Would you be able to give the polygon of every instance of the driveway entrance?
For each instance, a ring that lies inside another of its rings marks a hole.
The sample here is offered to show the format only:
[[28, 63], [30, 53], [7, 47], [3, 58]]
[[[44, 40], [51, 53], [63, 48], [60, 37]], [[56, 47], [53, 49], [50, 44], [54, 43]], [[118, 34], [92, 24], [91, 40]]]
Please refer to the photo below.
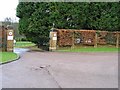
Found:
[[75, 53], [47, 52], [36, 52], [30, 51], [32, 52], [27, 52], [23, 54], [22, 55], [20, 59], [20, 60], [13, 62], [8, 64], [2, 65], [2, 75], [2, 87], [5, 88], [117, 88], [118, 86], [118, 53]]

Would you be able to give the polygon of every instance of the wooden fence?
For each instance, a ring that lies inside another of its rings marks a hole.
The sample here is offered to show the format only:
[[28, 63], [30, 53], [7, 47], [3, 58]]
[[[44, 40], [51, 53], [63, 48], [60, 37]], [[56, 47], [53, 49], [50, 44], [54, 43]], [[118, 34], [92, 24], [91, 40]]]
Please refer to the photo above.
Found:
[[87, 45], [97, 47], [99, 45], [115, 45], [118, 49], [120, 42], [120, 32], [110, 32], [106, 31], [90, 30], [81, 30], [65, 29], [55, 29], [54, 32], [57, 32], [57, 41], [56, 46], [59, 47], [63, 47], [68, 46], [73, 47], [81, 45]]

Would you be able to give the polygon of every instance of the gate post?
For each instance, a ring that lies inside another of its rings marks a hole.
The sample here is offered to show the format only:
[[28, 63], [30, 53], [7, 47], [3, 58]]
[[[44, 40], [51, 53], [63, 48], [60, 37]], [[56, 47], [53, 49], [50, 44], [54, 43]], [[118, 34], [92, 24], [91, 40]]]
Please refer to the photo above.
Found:
[[50, 36], [49, 34], [50, 38], [49, 43], [49, 51], [53, 51], [57, 49], [57, 33], [54, 29], [53, 27], [50, 32]]
[[75, 45], [75, 35], [74, 37], [75, 33], [73, 30], [72, 37], [72, 47], [70, 47], [74, 49]]
[[116, 42], [116, 48], [119, 48], [119, 32], [116, 32], [117, 39]]
[[7, 32], [7, 51], [9, 52], [13, 52], [14, 40], [14, 33], [13, 29], [8, 29]]
[[0, 51], [3, 51], [3, 29], [1, 24], [0, 27]]
[[6, 32], [7, 28], [1, 25], [0, 26], [0, 51], [4, 52], [5, 50], [6, 52]]
[[94, 43], [94, 47], [97, 48], [98, 38], [98, 33], [99, 32], [95, 31], [95, 36]]

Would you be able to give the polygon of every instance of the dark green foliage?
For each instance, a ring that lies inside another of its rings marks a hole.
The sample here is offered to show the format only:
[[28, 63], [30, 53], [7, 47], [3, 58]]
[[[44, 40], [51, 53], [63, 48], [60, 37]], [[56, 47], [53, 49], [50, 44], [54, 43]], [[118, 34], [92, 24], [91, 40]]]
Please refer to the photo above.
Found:
[[113, 31], [118, 31], [120, 27], [119, 20], [120, 19], [119, 16], [120, 11], [120, 7], [119, 3], [112, 3], [108, 2], [110, 3], [91, 3], [89, 7], [90, 14], [89, 12], [90, 17], [88, 17], [88, 24], [90, 29], [104, 30]]
[[29, 40], [37, 44], [37, 45], [41, 45], [46, 44], [49, 40], [49, 31], [53, 26], [56, 28], [61, 29], [59, 28], [70, 29], [86, 29], [103, 30], [114, 31], [118, 31], [120, 27], [119, 19], [120, 7], [119, 3], [114, 2], [112, 3], [108, 2], [104, 3], [93, 2], [87, 3], [89, 2], [80, 3], [76, 2], [72, 3], [68, 2], [67, 3], [63, 2], [53, 2], [49, 3], [43, 2], [39, 3], [29, 2], [20, 2], [17, 8], [17, 15], [20, 19], [19, 23], [19, 27], [20, 33], [24, 33], [28, 39]]

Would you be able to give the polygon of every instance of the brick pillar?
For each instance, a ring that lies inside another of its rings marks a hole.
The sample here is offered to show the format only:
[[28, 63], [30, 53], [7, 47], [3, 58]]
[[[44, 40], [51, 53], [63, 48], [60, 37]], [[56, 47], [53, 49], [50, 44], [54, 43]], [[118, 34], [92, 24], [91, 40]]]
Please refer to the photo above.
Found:
[[9, 52], [13, 52], [14, 40], [14, 31], [12, 30], [7, 30], [7, 51]]
[[50, 35], [49, 48], [50, 51], [53, 51], [57, 49], [57, 32], [53, 31], [52, 32], [51, 30]]

